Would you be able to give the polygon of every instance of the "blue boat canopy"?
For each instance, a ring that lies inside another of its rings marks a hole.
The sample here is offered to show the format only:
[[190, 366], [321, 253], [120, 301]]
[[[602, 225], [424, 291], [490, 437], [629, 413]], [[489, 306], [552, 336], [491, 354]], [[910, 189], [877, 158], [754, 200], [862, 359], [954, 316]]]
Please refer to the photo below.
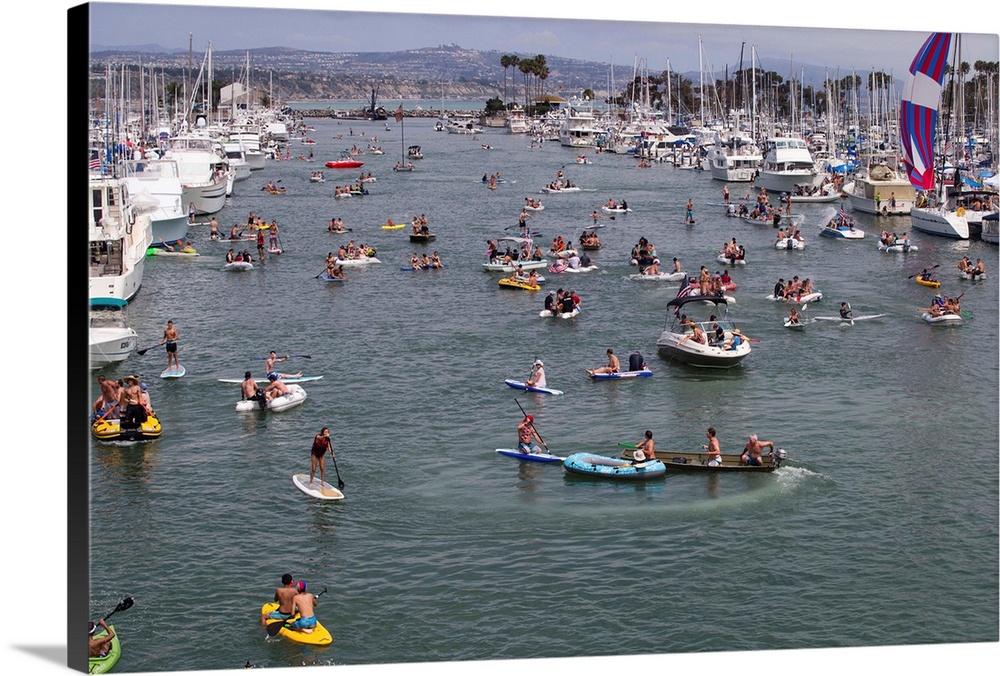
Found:
[[101, 307], [122, 308], [126, 306], [128, 302], [123, 299], [107, 297], [90, 298], [90, 307]]

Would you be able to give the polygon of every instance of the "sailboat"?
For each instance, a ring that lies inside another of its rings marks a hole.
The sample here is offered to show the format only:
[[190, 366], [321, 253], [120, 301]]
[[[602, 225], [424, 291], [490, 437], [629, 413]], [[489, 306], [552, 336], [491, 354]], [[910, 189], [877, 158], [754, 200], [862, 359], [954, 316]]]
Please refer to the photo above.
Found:
[[[935, 133], [938, 116], [938, 110], [952, 37], [951, 33], [932, 33], [915, 56], [901, 97], [900, 124], [904, 168], [912, 186], [923, 194], [910, 212], [912, 227], [922, 232], [957, 239], [969, 239], [969, 222], [964, 208], [954, 206], [954, 195], [949, 195], [948, 184], [953, 182], [944, 180], [945, 152], [940, 153], [941, 169], [935, 170], [934, 163]], [[940, 172], [935, 193], [935, 171]], [[948, 138], [948, 124], [945, 123], [945, 137]], [[955, 186], [955, 195], [961, 190], [960, 186]]]
[[398, 108], [394, 115], [396, 122], [400, 124], [401, 154], [401, 160], [392, 169], [397, 172], [408, 171], [414, 171], [414, 164], [407, 158], [405, 148], [402, 102]]

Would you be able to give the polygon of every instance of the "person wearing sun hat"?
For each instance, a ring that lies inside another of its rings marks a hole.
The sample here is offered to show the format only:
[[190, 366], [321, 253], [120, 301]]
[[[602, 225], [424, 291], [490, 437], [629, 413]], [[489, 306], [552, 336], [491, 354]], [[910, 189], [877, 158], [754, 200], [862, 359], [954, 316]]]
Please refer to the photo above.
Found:
[[315, 596], [307, 591], [307, 585], [304, 580], [300, 580], [294, 584], [298, 593], [293, 597], [294, 607], [294, 611], [299, 614], [299, 618], [288, 625], [288, 628], [306, 633], [311, 633], [316, 626], [317, 622], [314, 609], [318, 604]]
[[547, 447], [533, 427], [533, 416], [527, 413], [518, 427], [518, 451], [526, 454], [541, 453], [541, 449], [538, 445], [533, 443], [536, 439], [539, 444], [547, 449]]
[[546, 387], [546, 379], [543, 367], [543, 363], [540, 359], [536, 359], [533, 363], [530, 375], [524, 384], [531, 387], [537, 387], [542, 388]]
[[133, 375], [129, 375], [124, 378], [125, 387], [121, 389], [119, 397], [119, 407], [124, 411], [123, 422], [134, 427], [137, 427], [147, 420], [147, 412], [142, 403], [142, 391], [140, 387], [140, 382], [137, 376]]

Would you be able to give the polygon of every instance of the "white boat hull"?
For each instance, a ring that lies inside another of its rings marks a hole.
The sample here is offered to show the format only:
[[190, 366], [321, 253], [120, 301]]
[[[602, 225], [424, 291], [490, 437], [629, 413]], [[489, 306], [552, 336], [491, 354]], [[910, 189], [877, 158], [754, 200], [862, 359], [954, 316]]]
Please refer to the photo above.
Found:
[[90, 329], [90, 369], [102, 368], [127, 359], [137, 348], [137, 334], [132, 328], [99, 327]]
[[538, 260], [515, 262], [513, 264], [493, 263], [483, 263], [483, 270], [489, 272], [498, 272], [511, 273], [515, 271], [520, 267], [525, 270], [548, 268], [549, 262], [545, 259]]
[[969, 225], [966, 216], [959, 216], [954, 212], [939, 208], [919, 207], [914, 207], [910, 213], [912, 227], [922, 232], [954, 239], [969, 239]]
[[750, 346], [748, 342], [744, 341], [733, 350], [697, 343], [691, 340], [680, 342], [686, 336], [691, 334], [678, 334], [666, 329], [657, 341], [657, 348], [664, 355], [675, 360], [694, 366], [702, 368], [718, 368], [727, 369], [738, 365], [750, 352]]

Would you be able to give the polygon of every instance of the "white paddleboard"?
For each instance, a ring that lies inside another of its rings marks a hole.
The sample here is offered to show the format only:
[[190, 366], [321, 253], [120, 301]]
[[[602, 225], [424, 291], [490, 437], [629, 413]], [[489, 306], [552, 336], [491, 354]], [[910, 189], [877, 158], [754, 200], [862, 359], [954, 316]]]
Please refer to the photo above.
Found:
[[309, 473], [302, 473], [293, 475], [292, 480], [296, 487], [304, 493], [315, 498], [325, 500], [339, 500], [345, 497], [343, 493], [334, 486], [328, 483], [321, 481], [318, 476], [314, 476], [311, 489], [309, 486]]
[[[305, 376], [282, 378], [282, 382], [289, 384], [315, 381], [323, 378], [325, 376], [319, 375], [321, 376]], [[241, 384], [244, 380], [241, 378], [222, 378], [217, 380], [219, 382], [233, 384]], [[265, 378], [254, 379], [256, 384], [267, 384], [271, 381]]]
[[186, 374], [186, 369], [183, 365], [179, 365], [179, 368], [175, 369], [172, 368], [167, 370], [162, 371], [160, 375], [161, 378], [180, 378]]

